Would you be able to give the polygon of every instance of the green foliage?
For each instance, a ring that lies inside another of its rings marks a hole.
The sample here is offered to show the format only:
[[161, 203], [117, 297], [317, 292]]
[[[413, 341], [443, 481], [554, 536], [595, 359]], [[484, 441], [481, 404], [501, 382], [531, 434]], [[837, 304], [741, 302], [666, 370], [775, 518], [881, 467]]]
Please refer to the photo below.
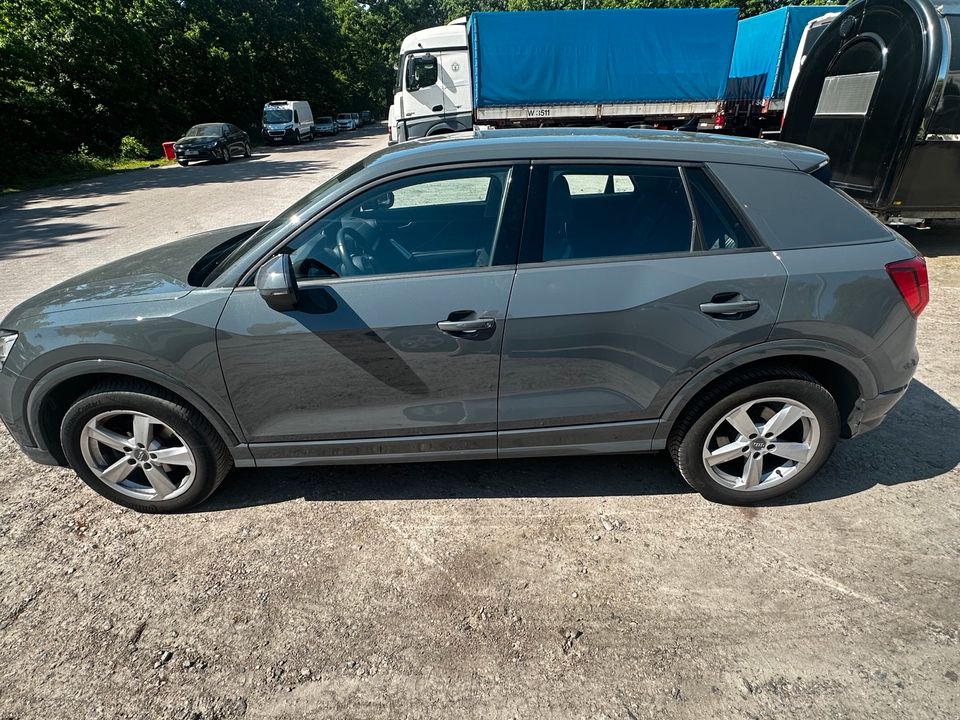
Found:
[[150, 153], [146, 146], [133, 136], [128, 135], [121, 138], [120, 145], [120, 157], [124, 159], [143, 159], [148, 157]]
[[[198, 122], [224, 120], [256, 132], [263, 104], [270, 99], [307, 99], [317, 115], [368, 109], [383, 118], [390, 100], [399, 45], [404, 35], [479, 10], [580, 8], [582, 0], [243, 0], [0, 0], [0, 136], [5, 144], [0, 157], [0, 184], [15, 171], [39, 163], [38, 158], [68, 158], [82, 142], [93, 156], [129, 155], [139, 157]], [[745, 16], [786, 4], [767, 0], [586, 0], [586, 7], [638, 7], [737, 6]], [[138, 147], [123, 138], [139, 138]]]

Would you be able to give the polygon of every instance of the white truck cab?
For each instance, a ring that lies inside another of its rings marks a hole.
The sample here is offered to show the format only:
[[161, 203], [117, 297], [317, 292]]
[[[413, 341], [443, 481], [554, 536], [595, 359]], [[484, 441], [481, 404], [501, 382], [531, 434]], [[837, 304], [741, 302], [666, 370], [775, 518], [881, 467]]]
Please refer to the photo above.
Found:
[[407, 36], [401, 45], [394, 96], [388, 118], [388, 140], [393, 143], [421, 137], [470, 129], [473, 124], [473, 110], [470, 60], [467, 41], [466, 18], [459, 18], [447, 25], [425, 29]]

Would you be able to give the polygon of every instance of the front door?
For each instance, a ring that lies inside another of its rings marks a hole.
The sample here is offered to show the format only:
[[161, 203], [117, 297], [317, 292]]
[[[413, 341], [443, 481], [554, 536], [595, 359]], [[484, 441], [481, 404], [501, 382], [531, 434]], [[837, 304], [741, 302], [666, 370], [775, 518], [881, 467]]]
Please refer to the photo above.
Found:
[[[678, 388], [700, 368], [737, 348], [765, 340], [776, 320], [786, 280], [784, 268], [771, 252], [757, 246], [703, 169], [671, 166], [560, 164], [536, 167], [527, 220], [540, 219], [541, 229], [526, 232], [509, 308], [502, 363], [499, 418], [501, 455], [528, 452], [531, 447], [571, 445], [597, 441], [625, 450], [648, 450], [659, 416]], [[542, 238], [542, 245], [529, 246], [528, 238]], [[696, 224], [690, 201], [697, 207]]]
[[383, 184], [366, 191], [306, 227], [281, 250], [290, 253], [299, 285], [299, 302], [292, 311], [271, 310], [253, 287], [238, 288], [229, 300], [218, 326], [219, 351], [230, 397], [255, 457], [263, 462], [299, 459], [398, 455], [407, 452], [466, 452], [478, 456], [494, 456], [500, 352], [507, 304], [515, 272], [517, 223], [499, 222], [508, 200], [523, 201], [524, 182], [509, 182], [524, 168], [481, 167], [434, 171]]

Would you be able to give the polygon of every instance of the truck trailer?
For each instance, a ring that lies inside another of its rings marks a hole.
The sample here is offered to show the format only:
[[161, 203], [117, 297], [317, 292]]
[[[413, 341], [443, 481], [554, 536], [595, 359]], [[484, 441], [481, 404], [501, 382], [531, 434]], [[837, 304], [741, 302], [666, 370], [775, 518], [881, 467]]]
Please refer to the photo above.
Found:
[[843, 5], [829, 6], [788, 6], [739, 21], [726, 90], [716, 128], [726, 133], [756, 137], [768, 131], [779, 132], [792, 70], [805, 28], [811, 21], [828, 13], [837, 13], [843, 10]]
[[479, 12], [445, 25], [411, 34], [403, 41], [397, 67], [397, 80], [388, 125], [390, 142], [470, 129], [474, 124], [493, 127], [596, 126], [626, 127], [640, 125], [713, 129], [719, 101], [723, 98], [737, 30], [738, 11], [734, 8], [710, 9], [652, 9]]
[[824, 150], [831, 158], [832, 182], [888, 224], [921, 225], [929, 220], [960, 218], [960, 4], [934, 5], [927, 0], [856, 0], [829, 24], [811, 48], [796, 78], [781, 135], [782, 139]]

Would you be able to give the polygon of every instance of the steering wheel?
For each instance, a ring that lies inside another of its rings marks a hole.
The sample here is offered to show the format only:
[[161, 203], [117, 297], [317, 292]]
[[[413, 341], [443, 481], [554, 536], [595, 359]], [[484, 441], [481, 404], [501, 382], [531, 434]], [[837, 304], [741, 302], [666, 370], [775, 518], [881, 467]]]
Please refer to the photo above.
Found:
[[363, 255], [363, 249], [362, 247], [363, 239], [359, 232], [352, 228], [346, 227], [342, 227], [337, 231], [336, 240], [337, 251], [341, 258], [343, 276], [359, 274], [361, 272], [353, 262], [353, 255]]

